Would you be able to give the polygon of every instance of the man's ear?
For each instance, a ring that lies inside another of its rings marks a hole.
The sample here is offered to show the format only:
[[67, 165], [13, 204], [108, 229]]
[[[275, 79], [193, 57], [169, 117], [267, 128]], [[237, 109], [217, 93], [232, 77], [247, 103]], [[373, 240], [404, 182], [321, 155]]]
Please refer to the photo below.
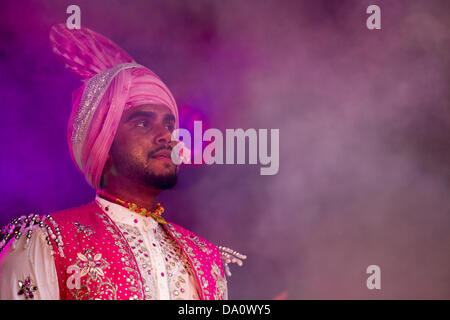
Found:
[[112, 165], [112, 162], [110, 154], [109, 153], [103, 169], [101, 179], [100, 188], [102, 189], [104, 188], [105, 174], [109, 173]]
[[104, 166], [103, 173], [108, 172], [112, 165], [112, 160], [111, 155], [112, 154], [108, 153], [107, 159]]

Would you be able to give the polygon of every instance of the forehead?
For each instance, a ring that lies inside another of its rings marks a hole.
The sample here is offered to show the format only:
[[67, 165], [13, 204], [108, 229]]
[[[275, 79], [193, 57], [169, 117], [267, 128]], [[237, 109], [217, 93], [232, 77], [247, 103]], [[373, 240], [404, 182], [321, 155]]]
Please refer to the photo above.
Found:
[[125, 111], [123, 115], [125, 119], [128, 116], [132, 115], [134, 113], [139, 111], [152, 112], [156, 113], [158, 115], [165, 115], [170, 114], [174, 116], [170, 109], [166, 106], [161, 104], [143, 104], [145, 105], [141, 105], [135, 106]]
[[170, 118], [174, 120], [175, 116], [172, 112], [167, 106], [160, 104], [144, 104], [142, 105], [136, 106], [124, 111], [123, 115], [122, 116], [121, 122], [124, 122], [131, 117], [135, 116], [139, 114], [152, 114], [157, 117], [160, 118]]

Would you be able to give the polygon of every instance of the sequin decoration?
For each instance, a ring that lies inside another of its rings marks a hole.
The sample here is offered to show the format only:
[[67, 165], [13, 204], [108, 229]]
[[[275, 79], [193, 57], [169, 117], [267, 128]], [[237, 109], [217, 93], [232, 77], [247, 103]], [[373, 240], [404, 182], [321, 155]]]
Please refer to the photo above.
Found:
[[[116, 239], [115, 244], [119, 249], [118, 251], [122, 254], [122, 262], [126, 265], [125, 270], [127, 272], [127, 276], [130, 280], [129, 283], [128, 290], [134, 293], [129, 299], [131, 300], [144, 299], [142, 288], [142, 279], [138, 267], [137, 262], [129, 245], [124, 237], [121, 233], [118, 226], [116, 226], [112, 220], [103, 212], [95, 214], [102, 219], [106, 229], [112, 237]], [[139, 296], [136, 294], [139, 293]]]
[[[152, 263], [149, 252], [143, 242], [141, 233], [140, 233], [137, 228], [125, 224], [117, 223], [117, 225], [121, 230], [134, 254], [137, 263], [142, 276], [144, 291], [145, 299], [150, 300], [155, 298], [154, 293], [157, 292], [156, 287], [155, 281], [153, 275], [153, 268]], [[130, 281], [126, 281], [130, 283]]]
[[[71, 139], [73, 150], [79, 150], [85, 140], [88, 131], [94, 115], [100, 102], [109, 86], [114, 78], [120, 71], [131, 68], [146, 68], [141, 65], [134, 63], [124, 63], [99, 73], [87, 81], [86, 85], [84, 89], [77, 112], [72, 124], [73, 128]], [[81, 152], [73, 152], [77, 165], [82, 169], [81, 160]]]
[[108, 292], [112, 294], [115, 301], [117, 298], [117, 287], [111, 282], [110, 278], [105, 275], [104, 270], [108, 268], [109, 264], [106, 260], [102, 259], [102, 254], [96, 253], [89, 249], [85, 249], [84, 253], [77, 253], [77, 259], [73, 265], [79, 269], [81, 278], [85, 277], [85, 283], [79, 289], [75, 289], [72, 293], [75, 298], [80, 299], [84, 296], [90, 296], [91, 292], [91, 283], [94, 282], [98, 284], [97, 292], [101, 294]]
[[200, 298], [197, 293], [198, 292], [194, 288], [192, 297], [188, 297], [185, 293], [188, 285], [190, 286], [195, 285], [197, 288], [197, 282], [195, 279], [194, 271], [187, 258], [178, 244], [160, 225], [157, 230], [158, 230], [155, 234], [155, 239], [160, 245], [162, 255], [165, 257], [165, 263], [169, 278], [171, 297], [173, 299], [179, 300], [190, 299], [199, 300]]
[[8, 242], [12, 241], [12, 246], [14, 249], [22, 235], [26, 234], [25, 248], [28, 248], [33, 231], [39, 228], [44, 232], [46, 242], [49, 246], [51, 255], [54, 255], [53, 243], [57, 249], [60, 256], [64, 258], [64, 250], [63, 252], [64, 245], [59, 226], [50, 215], [40, 216], [37, 214], [31, 214], [27, 216], [22, 216], [13, 220], [13, 221], [1, 229], [0, 234], [0, 252], [5, 248]]
[[115, 76], [121, 71], [129, 68], [138, 67], [144, 68], [143, 66], [135, 63], [124, 63], [113, 67], [98, 74], [88, 80], [81, 99], [78, 112], [73, 124], [74, 128], [72, 139], [72, 143], [79, 143], [84, 141], [86, 134], [96, 109], [102, 98]]
[[97, 280], [97, 276], [104, 276], [103, 270], [107, 268], [109, 264], [103, 259], [100, 253], [96, 254], [89, 249], [87, 249], [84, 254], [80, 253], [77, 254], [78, 259], [75, 265], [79, 267], [81, 271], [81, 277], [82, 277], [88, 274], [93, 280]]
[[32, 279], [31, 281], [30, 275], [23, 280], [19, 280], [18, 283], [20, 290], [19, 288], [18, 294], [19, 296], [22, 295], [24, 296], [26, 300], [35, 298], [34, 297], [34, 292], [38, 289], [36, 285], [32, 284]]
[[215, 262], [212, 263], [211, 274], [216, 282], [216, 286], [214, 294], [214, 299], [217, 300], [222, 300], [225, 298], [227, 289], [227, 283], [226, 279], [222, 276], [219, 268]]
[[78, 233], [82, 233], [86, 235], [87, 236], [93, 235], [95, 233], [90, 226], [84, 225], [78, 222], [73, 222], [74, 225], [77, 226], [77, 231]]

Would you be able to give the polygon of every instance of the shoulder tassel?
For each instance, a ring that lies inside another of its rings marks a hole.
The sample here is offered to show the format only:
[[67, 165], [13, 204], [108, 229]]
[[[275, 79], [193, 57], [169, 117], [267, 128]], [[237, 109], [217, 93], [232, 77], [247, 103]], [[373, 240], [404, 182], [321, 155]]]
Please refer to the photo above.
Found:
[[241, 260], [245, 260], [248, 257], [232, 249], [226, 247], [220, 246], [218, 246], [219, 251], [223, 262], [224, 268], [226, 275], [230, 277], [231, 273], [229, 267], [229, 263], [235, 263], [239, 266], [243, 266], [243, 261]]
[[14, 249], [17, 245], [18, 241], [22, 235], [26, 233], [26, 241], [24, 247], [28, 248], [30, 240], [32, 236], [33, 228], [39, 227], [44, 233], [46, 237], [46, 241], [50, 248], [52, 256], [54, 253], [52, 242], [54, 242], [60, 256], [64, 258], [63, 243], [59, 227], [52, 217], [50, 215], [40, 216], [37, 214], [31, 214], [27, 216], [22, 216], [13, 220], [13, 221], [1, 229], [0, 234], [0, 252], [4, 249], [10, 240], [13, 240], [12, 246]]

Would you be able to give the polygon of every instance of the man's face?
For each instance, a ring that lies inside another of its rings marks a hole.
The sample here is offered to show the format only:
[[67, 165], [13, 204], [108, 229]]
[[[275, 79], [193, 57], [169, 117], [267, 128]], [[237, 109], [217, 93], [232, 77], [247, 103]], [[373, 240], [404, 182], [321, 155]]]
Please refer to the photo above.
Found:
[[121, 176], [156, 188], [161, 190], [171, 188], [177, 183], [176, 166], [171, 159], [171, 151], [177, 141], [171, 141], [171, 135], [175, 127], [175, 118], [167, 106], [152, 104], [147, 104], [134, 107], [124, 112], [121, 119], [119, 126], [110, 151], [110, 157], [111, 173], [116, 176]]

